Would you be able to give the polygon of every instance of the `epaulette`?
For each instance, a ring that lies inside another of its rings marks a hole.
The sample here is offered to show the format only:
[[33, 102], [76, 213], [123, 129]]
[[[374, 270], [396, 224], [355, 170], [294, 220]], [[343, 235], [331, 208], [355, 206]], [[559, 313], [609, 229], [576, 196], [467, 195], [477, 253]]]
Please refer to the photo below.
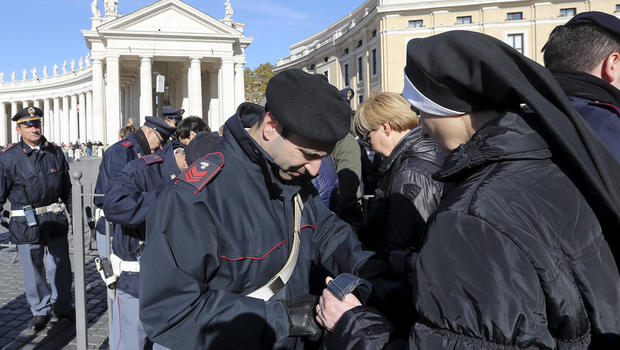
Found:
[[597, 106], [610, 110], [614, 112], [620, 116], [620, 109], [614, 105], [600, 102], [589, 101], [591, 102], [588, 102], [588, 105], [593, 105]]
[[191, 185], [196, 189], [194, 194], [196, 194], [217, 175], [224, 165], [224, 155], [220, 152], [213, 152], [215, 153], [210, 153], [201, 158], [197, 159], [187, 170], [177, 177], [175, 184], [181, 181]]
[[129, 140], [127, 140], [125, 141], [120, 144], [126, 148], [129, 148], [133, 146], [133, 143]]
[[10, 143], [12, 144], [8, 144], [4, 149], [3, 148], [1, 152], [3, 152], [3, 153], [7, 151], [17, 145], [17, 143]]
[[163, 157], [157, 154], [149, 154], [147, 155], [143, 155], [140, 159], [144, 160], [147, 166], [148, 165], [163, 162]]

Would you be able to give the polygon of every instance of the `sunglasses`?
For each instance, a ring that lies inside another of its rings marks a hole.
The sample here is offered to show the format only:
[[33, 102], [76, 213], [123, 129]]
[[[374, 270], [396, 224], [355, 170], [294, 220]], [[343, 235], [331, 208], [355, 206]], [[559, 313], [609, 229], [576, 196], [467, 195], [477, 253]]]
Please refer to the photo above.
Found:
[[370, 144], [370, 133], [374, 130], [369, 130], [371, 131], [366, 132], [361, 138], [362, 143], [367, 147], [371, 147]]

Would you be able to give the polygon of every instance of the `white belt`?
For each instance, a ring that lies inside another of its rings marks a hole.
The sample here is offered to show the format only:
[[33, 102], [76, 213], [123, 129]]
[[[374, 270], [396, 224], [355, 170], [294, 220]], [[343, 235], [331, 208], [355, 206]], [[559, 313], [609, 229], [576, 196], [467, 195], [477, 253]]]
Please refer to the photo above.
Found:
[[140, 266], [138, 261], [124, 261], [116, 255], [113, 252], [110, 256], [110, 262], [112, 266], [113, 271], [115, 275], [120, 276], [121, 272], [140, 272]]
[[274, 295], [281, 290], [291, 277], [296, 265], [299, 253], [300, 240], [299, 236], [301, 213], [303, 209], [303, 205], [299, 193], [294, 198], [295, 209], [294, 232], [294, 239], [292, 249], [285, 266], [272, 278], [263, 286], [246, 296], [261, 299], [267, 301]]
[[100, 208], [95, 208], [95, 222], [99, 222], [98, 221], [101, 217], [105, 217], [104, 211]]
[[[64, 203], [63, 203], [57, 202], [59, 203], [54, 203], [47, 206], [35, 208], [33, 212], [37, 215], [43, 214], [49, 212], [56, 212], [56, 213], [64, 211], [65, 207]], [[11, 217], [21, 217], [25, 216], [25, 215], [23, 210], [12, 210], [10, 211]]]

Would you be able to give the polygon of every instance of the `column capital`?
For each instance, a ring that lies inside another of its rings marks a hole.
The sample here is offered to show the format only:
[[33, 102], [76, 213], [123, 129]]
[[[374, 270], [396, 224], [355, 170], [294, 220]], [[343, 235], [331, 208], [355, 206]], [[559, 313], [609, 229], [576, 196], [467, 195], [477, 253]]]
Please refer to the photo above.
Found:
[[190, 57], [188, 58], [191, 63], [196, 63], [196, 62], [200, 63], [202, 59], [202, 57]]

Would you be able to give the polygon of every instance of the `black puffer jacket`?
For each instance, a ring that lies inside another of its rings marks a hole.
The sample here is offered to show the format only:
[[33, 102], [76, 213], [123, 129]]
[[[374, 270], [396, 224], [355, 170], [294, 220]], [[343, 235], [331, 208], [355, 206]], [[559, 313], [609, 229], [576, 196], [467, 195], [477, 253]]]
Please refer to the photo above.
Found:
[[[535, 120], [535, 116], [522, 117], [513, 113], [509, 113], [486, 124], [468, 143], [457, 148], [446, 161], [438, 178], [455, 186], [445, 194], [439, 209], [428, 222], [426, 240], [417, 260], [414, 298], [419, 318], [411, 330], [409, 341], [409, 349], [620, 349], [620, 277], [610, 249], [603, 237], [599, 222], [584, 197], [565, 173], [553, 162], [548, 144], [522, 119]], [[336, 326], [331, 339], [333, 349], [359, 348], [378, 349], [390, 341], [390, 327], [375, 313], [362, 306], [346, 312]]]
[[412, 247], [419, 251], [421, 246], [424, 228], [428, 218], [436, 209], [441, 199], [443, 184], [432, 179], [432, 174], [439, 170], [443, 161], [443, 155], [434, 141], [423, 138], [421, 128], [416, 128], [407, 133], [396, 146], [388, 158], [384, 159], [379, 169], [380, 177], [368, 215], [368, 224], [359, 231], [362, 241], [369, 249], [386, 253], [396, 249], [405, 249]]

